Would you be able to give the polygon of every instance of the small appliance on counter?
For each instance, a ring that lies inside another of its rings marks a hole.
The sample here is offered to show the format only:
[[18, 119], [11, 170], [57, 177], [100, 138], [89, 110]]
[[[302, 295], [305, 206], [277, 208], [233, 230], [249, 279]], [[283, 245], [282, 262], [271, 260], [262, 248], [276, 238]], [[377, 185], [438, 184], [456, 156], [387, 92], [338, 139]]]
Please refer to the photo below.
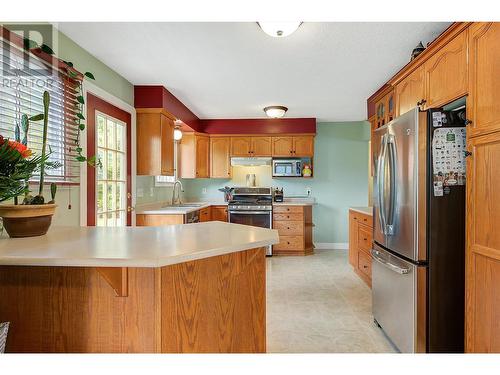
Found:
[[232, 200], [232, 190], [234, 189], [227, 186], [223, 187], [225, 188], [220, 188], [217, 190], [224, 193], [224, 201], [227, 202], [228, 202]]
[[275, 188], [274, 193], [274, 202], [283, 202], [284, 200], [284, 195], [283, 188], [279, 189], [280, 188]]

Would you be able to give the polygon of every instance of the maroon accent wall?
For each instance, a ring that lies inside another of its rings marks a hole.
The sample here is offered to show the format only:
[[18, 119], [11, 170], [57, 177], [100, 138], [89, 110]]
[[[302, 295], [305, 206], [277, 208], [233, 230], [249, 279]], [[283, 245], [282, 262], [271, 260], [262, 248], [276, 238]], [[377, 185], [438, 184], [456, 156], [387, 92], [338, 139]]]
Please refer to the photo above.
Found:
[[187, 125], [195, 131], [201, 132], [202, 130], [200, 126], [199, 119], [195, 114], [163, 86], [134, 86], [134, 108], [163, 108], [185, 123]]
[[262, 119], [213, 119], [201, 120], [192, 112], [178, 99], [163, 86], [134, 86], [134, 104], [135, 108], [163, 108], [185, 123], [192, 130], [199, 132], [215, 134], [269, 134], [292, 133], [316, 133], [316, 118], [310, 118]]
[[287, 118], [285, 119], [212, 119], [200, 120], [204, 132], [215, 134], [269, 134], [292, 133], [316, 133], [316, 118]]

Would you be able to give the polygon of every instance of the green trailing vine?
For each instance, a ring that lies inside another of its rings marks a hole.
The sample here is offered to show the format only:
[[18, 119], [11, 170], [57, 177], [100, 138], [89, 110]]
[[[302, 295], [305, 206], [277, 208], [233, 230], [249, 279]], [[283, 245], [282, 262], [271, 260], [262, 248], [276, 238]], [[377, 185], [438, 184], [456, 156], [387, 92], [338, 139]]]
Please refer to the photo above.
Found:
[[[85, 99], [83, 95], [83, 80], [85, 77], [92, 80], [96, 80], [92, 72], [85, 72], [81, 78], [80, 73], [75, 69], [72, 62], [61, 60], [66, 66], [65, 74], [75, 82], [77, 91], [76, 98], [77, 102], [74, 109], [76, 114], [73, 120], [77, 126], [77, 132], [75, 142], [76, 160], [80, 162], [87, 162], [89, 165], [94, 166], [102, 167], [101, 160], [97, 159], [95, 155], [88, 157], [83, 154], [83, 149], [80, 143], [80, 138], [81, 132], [85, 130], [85, 116], [83, 115], [85, 103]], [[39, 48], [44, 53], [57, 57], [52, 49], [45, 44], [39, 46], [35, 41], [25, 38], [24, 41], [24, 48], [27, 50], [35, 49]]]

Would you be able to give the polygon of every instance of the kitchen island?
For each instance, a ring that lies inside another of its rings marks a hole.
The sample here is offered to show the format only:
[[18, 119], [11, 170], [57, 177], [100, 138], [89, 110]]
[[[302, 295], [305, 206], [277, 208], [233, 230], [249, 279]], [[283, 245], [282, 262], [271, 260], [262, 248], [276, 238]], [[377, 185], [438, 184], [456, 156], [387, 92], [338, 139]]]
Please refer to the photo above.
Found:
[[219, 222], [203, 223], [162, 227], [136, 227], [114, 228], [84, 227], [52, 227], [46, 236], [18, 239], [0, 238], [0, 321], [11, 321], [6, 350], [10, 352], [152, 352], [162, 353], [201, 352], [266, 352], [265, 273], [265, 246], [278, 243], [278, 234], [272, 230]]

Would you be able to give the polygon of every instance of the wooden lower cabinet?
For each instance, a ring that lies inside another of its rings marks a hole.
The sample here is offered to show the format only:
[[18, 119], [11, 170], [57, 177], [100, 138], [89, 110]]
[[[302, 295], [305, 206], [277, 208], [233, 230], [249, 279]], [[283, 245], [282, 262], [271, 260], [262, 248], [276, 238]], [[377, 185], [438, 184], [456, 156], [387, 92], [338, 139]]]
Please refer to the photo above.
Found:
[[468, 140], [468, 150], [473, 154], [467, 158], [467, 221], [466, 272], [466, 351], [475, 353], [500, 352], [500, 232], [499, 228], [500, 216], [500, 131], [486, 135], [472, 138]]
[[211, 210], [211, 206], [200, 209], [199, 214], [199, 221], [202, 222], [207, 222], [212, 220]]
[[228, 220], [228, 206], [226, 205], [218, 205], [216, 206], [211, 206], [211, 220], [214, 221], [218, 221], [227, 222]]
[[127, 292], [119, 297], [99, 268], [87, 267], [50, 267], [0, 266], [0, 321], [10, 321], [6, 352], [56, 353], [266, 353], [266, 277], [265, 248], [256, 248], [223, 255], [156, 268], [121, 268]]
[[349, 261], [356, 273], [371, 287], [371, 263], [372, 233], [373, 227], [371, 215], [366, 214], [353, 210], [349, 210]]
[[273, 255], [307, 255], [312, 254], [314, 249], [312, 231], [313, 226], [312, 219], [312, 206], [287, 206], [277, 205], [273, 207], [273, 229], [278, 230], [280, 240], [279, 244], [273, 246]]
[[169, 225], [184, 224], [184, 215], [180, 214], [170, 214], [172, 215], [164, 214], [136, 214], [136, 226], [160, 226]]

